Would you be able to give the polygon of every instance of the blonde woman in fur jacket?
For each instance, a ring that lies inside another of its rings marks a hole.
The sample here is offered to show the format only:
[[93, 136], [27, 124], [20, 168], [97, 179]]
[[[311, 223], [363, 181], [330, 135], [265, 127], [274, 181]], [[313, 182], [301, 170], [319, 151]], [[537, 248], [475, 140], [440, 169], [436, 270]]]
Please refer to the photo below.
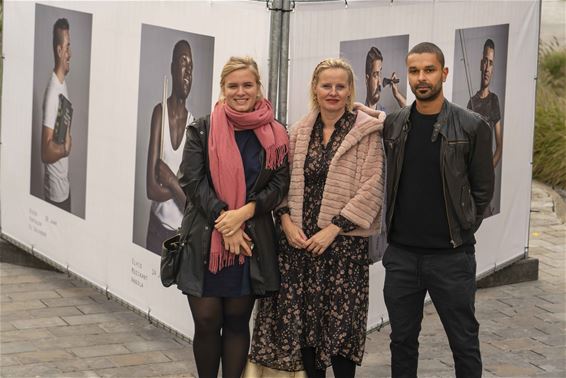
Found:
[[281, 287], [278, 295], [260, 300], [255, 326], [250, 357], [252, 362], [275, 369], [290, 371], [305, 370], [309, 377], [325, 377], [327, 367], [332, 366], [335, 377], [354, 377], [356, 366], [361, 364], [364, 351], [368, 309], [369, 277], [368, 236], [378, 233], [384, 193], [384, 156], [381, 137], [384, 115], [377, 119], [352, 109], [355, 96], [354, 77], [351, 66], [343, 59], [325, 59], [314, 69], [311, 84], [311, 112], [290, 128], [289, 164], [291, 180], [289, 194], [275, 214], [283, 232], [279, 241], [279, 264], [281, 275]]

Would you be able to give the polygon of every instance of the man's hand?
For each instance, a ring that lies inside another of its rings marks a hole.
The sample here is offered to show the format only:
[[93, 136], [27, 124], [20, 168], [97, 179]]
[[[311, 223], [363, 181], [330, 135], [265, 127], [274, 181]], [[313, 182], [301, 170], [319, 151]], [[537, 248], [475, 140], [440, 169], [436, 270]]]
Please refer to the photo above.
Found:
[[391, 82], [391, 85], [392, 93], [394, 97], [398, 103], [400, 107], [405, 107], [406, 105], [406, 99], [403, 94], [400, 93], [398, 85], [399, 81], [398, 77], [397, 77], [395, 72], [393, 72], [390, 78]]
[[289, 214], [283, 214], [281, 217], [281, 223], [282, 229], [290, 246], [294, 248], [302, 249], [306, 248], [306, 243], [307, 239], [302, 229], [295, 224], [290, 218]]
[[64, 144], [65, 156], [69, 156], [71, 150], [72, 144], [71, 132], [70, 127], [67, 130], [65, 139]]
[[314, 255], [317, 256], [322, 254], [330, 245], [335, 239], [341, 230], [339, 227], [333, 224], [330, 224], [323, 229], [318, 232], [306, 241], [306, 249]]
[[353, 110], [356, 110], [361, 111], [377, 119], [378, 119], [383, 112], [375, 109], [373, 109], [361, 103], [357, 102], [355, 102], [353, 106]]
[[251, 239], [243, 230], [239, 229], [232, 235], [230, 236], [223, 235], [223, 240], [226, 251], [227, 250], [231, 253], [238, 255], [241, 253], [247, 256], [252, 256], [252, 252], [253, 244]]

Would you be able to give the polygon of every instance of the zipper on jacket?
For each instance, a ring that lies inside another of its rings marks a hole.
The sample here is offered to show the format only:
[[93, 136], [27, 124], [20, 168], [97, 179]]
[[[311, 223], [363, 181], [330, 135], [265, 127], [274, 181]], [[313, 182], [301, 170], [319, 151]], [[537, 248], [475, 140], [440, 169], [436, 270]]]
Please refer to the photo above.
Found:
[[446, 141], [444, 136], [442, 136], [441, 143], [441, 156], [440, 165], [442, 180], [443, 193], [445, 205], [445, 211], [447, 218], [447, 222], [449, 230], [450, 239], [450, 243], [452, 248], [456, 248], [456, 244], [453, 237], [452, 229], [450, 223], [450, 218], [448, 212], [448, 206], [447, 202], [446, 195], [447, 194], [446, 189], [444, 169], [444, 161], [446, 145]]
[[[391, 227], [394, 214], [396, 197], [397, 195], [397, 191], [404, 159], [404, 152], [407, 136], [408, 138], [409, 125], [408, 127], [408, 120], [403, 127], [403, 134], [404, 132], [402, 143], [399, 144], [399, 146], [402, 146], [402, 150], [399, 155], [403, 154], [403, 157], [397, 171], [398, 172], [397, 176], [395, 180], [393, 191], [394, 195], [393, 201], [391, 203], [392, 208], [391, 211], [390, 224], [387, 225], [388, 229]], [[397, 164], [397, 160], [395, 163]]]

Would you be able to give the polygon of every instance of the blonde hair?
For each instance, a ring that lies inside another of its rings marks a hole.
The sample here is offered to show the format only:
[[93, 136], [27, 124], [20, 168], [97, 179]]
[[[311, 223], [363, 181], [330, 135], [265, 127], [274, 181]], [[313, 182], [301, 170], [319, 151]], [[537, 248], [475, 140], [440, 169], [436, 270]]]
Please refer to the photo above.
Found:
[[310, 106], [312, 110], [319, 109], [319, 106], [315, 90], [318, 83], [320, 75], [324, 70], [335, 68], [342, 69], [346, 71], [348, 78], [348, 84], [351, 92], [346, 104], [347, 111], [352, 111], [355, 97], [355, 78], [353, 70], [350, 64], [345, 60], [341, 58], [329, 58], [320, 62], [315, 68], [312, 75], [310, 86]]
[[220, 80], [220, 96], [219, 100], [224, 101], [223, 90], [227, 76], [235, 71], [245, 69], [249, 70], [254, 76], [257, 84], [259, 88], [259, 96], [258, 100], [264, 97], [263, 93], [262, 88], [258, 66], [256, 62], [253, 58], [249, 56], [237, 57], [231, 56], [222, 68]]

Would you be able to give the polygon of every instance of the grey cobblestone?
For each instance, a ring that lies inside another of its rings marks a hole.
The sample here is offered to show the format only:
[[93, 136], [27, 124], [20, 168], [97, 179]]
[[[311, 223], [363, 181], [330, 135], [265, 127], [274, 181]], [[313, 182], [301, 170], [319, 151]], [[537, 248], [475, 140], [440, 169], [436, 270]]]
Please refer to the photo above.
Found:
[[48, 328], [51, 334], [57, 337], [60, 337], [73, 335], [82, 336], [94, 334], [105, 333], [105, 331], [97, 325], [76, 325], [78, 326], [56, 327], [52, 328]]
[[161, 340], [157, 341], [144, 341], [131, 343], [127, 343], [126, 346], [130, 351], [135, 352], [158, 351], [183, 348], [184, 346], [177, 342], [173, 340]]
[[109, 345], [98, 345], [86, 347], [76, 348], [69, 349], [77, 356], [80, 357], [99, 357], [104, 356], [119, 355], [129, 353], [128, 349], [127, 349], [122, 345], [114, 344]]
[[6, 355], [23, 352], [33, 351], [37, 350], [36, 346], [32, 343], [28, 341], [17, 341], [13, 342], [4, 342], [0, 343], [0, 352], [2, 355]]
[[8, 331], [17, 329], [7, 320], [2, 318], [2, 321], [0, 321], [0, 332]]
[[74, 359], [56, 362], [56, 367], [62, 371], [65, 372], [92, 371], [91, 370], [111, 368], [117, 366], [107, 357], [95, 357], [91, 358], [76, 358]]
[[7, 342], [36, 340], [44, 338], [48, 338], [53, 336], [48, 330], [44, 329], [30, 329], [26, 330], [22, 330], [6, 331], [2, 332], [1, 336], [1, 340], [3, 343]]
[[129, 366], [151, 364], [166, 362], [172, 361], [164, 354], [160, 352], [144, 352], [140, 353], [132, 353], [123, 355], [113, 356], [109, 359], [116, 365], [121, 367], [125, 366]]
[[92, 314], [90, 315], [66, 316], [62, 318], [69, 324], [72, 325], [97, 324], [97, 323], [110, 322], [116, 320], [114, 316], [110, 314]]
[[75, 315], [82, 315], [81, 311], [75, 307], [55, 307], [51, 308], [47, 307], [43, 307], [45, 308], [33, 310], [29, 310], [28, 313], [32, 318], [58, 317], [70, 316]]
[[22, 364], [30, 364], [42, 362], [51, 362], [55, 361], [72, 359], [74, 357], [69, 353], [62, 350], [49, 350], [45, 351], [41, 351], [21, 353], [14, 355], [18, 360]]
[[12, 377], [16, 378], [27, 377], [43, 377], [52, 375], [53, 376], [59, 376], [62, 372], [58, 369], [57, 369], [53, 363], [37, 363], [39, 364], [22, 365], [2, 367], [2, 377]]
[[49, 307], [61, 307], [72, 306], [92, 304], [95, 302], [89, 297], [72, 297], [70, 298], [59, 298], [43, 299], [42, 301]]
[[6, 313], [10, 312], [26, 310], [35, 309], [45, 308], [46, 306], [41, 301], [37, 300], [31, 300], [29, 301], [20, 301], [8, 303], [4, 303], [1, 308], [0, 312], [0, 316]]
[[[39, 299], [60, 298], [60, 295], [55, 291], [51, 290], [49, 291], [25, 292], [21, 292], [13, 293], [8, 295], [13, 301], [17, 301], [28, 300]], [[2, 282], [3, 284], [3, 279]]]
[[92, 371], [73, 371], [75, 372], [64, 373], [56, 372], [58, 373], [45, 375], [45, 377], [62, 378], [96, 378], [100, 377], [96, 372]]
[[21, 329], [40, 328], [44, 328], [58, 326], [63, 326], [68, 325], [61, 318], [57, 317], [50, 317], [46, 318], [42, 318], [21, 320], [11, 321], [15, 328]]
[[16, 365], [20, 365], [19, 361], [14, 356], [10, 355], [1, 355], [0, 358], [0, 366], [4, 367]]

